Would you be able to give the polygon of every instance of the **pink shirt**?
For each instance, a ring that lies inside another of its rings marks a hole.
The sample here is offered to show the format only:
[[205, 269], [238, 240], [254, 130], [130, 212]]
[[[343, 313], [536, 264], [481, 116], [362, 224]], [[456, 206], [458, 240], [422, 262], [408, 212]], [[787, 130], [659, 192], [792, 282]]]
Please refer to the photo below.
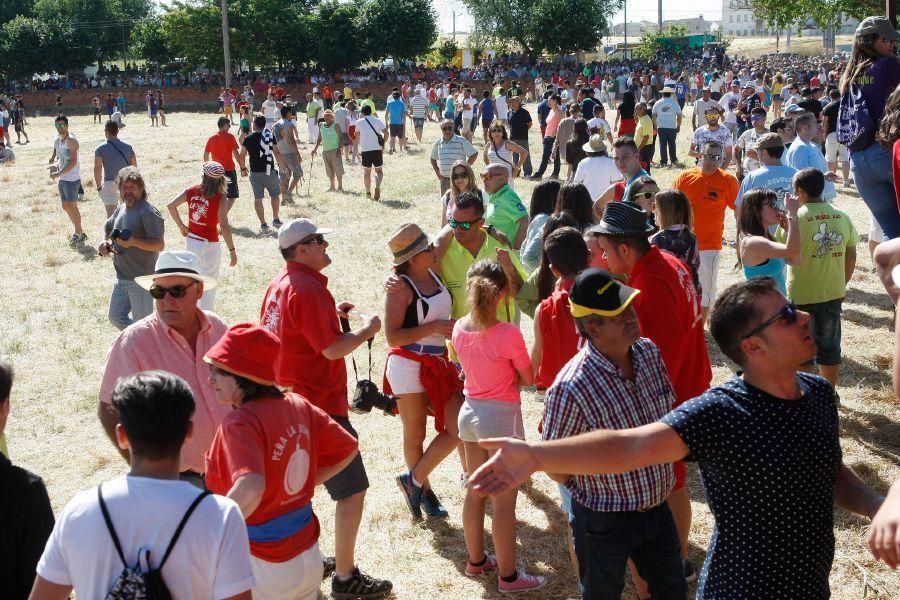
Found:
[[148, 370], [165, 370], [185, 380], [193, 393], [195, 402], [192, 437], [182, 448], [180, 469], [205, 473], [205, 455], [223, 418], [231, 411], [231, 407], [217, 401], [213, 387], [208, 381], [210, 372], [209, 365], [203, 361], [203, 356], [226, 332], [228, 326], [215, 314], [197, 310], [201, 328], [197, 338], [196, 353], [180, 334], [163, 323], [155, 312], [125, 329], [117, 338], [109, 350], [100, 391], [100, 402], [110, 403], [113, 390], [119, 378]]
[[546, 122], [547, 124], [545, 134], [548, 137], [556, 137], [558, 128], [560, 122], [565, 116], [565, 110], [561, 109], [551, 110]]
[[519, 403], [520, 399], [516, 369], [530, 368], [530, 358], [521, 332], [517, 326], [510, 323], [500, 322], [484, 331], [474, 332], [462, 330], [461, 322], [457, 322], [452, 333], [452, 343], [465, 373], [465, 381], [464, 388], [466, 397], [478, 400], [489, 400]]

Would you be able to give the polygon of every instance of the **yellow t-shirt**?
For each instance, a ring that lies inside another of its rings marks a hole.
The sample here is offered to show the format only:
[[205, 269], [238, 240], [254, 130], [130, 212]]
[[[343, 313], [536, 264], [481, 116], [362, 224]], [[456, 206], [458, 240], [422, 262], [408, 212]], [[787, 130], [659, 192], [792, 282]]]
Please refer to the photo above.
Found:
[[[453, 237], [440, 263], [441, 277], [451, 294], [453, 302], [451, 318], [456, 319], [463, 317], [469, 313], [466, 288], [467, 272], [471, 265], [482, 259], [496, 259], [496, 250], [500, 248], [508, 250], [513, 264], [523, 281], [527, 280], [528, 276], [521, 264], [517, 254], [499, 241], [482, 230], [482, 234], [486, 239], [475, 257]], [[511, 322], [516, 314], [515, 297], [508, 297], [499, 304], [496, 317], [501, 321]]]
[[647, 139], [643, 146], [651, 146], [653, 142], [653, 123], [651, 117], [648, 115], [644, 115], [638, 120], [634, 137], [635, 142], [640, 146], [641, 145], [641, 141], [646, 135]]

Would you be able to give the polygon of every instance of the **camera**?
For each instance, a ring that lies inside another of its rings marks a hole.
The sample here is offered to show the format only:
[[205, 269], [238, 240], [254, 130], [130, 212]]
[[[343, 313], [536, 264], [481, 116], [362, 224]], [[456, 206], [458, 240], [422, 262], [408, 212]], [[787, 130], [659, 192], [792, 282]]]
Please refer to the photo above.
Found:
[[124, 229], [114, 228], [110, 233], [108, 238], [104, 243], [108, 252], [116, 254], [122, 254], [119, 250], [115, 249], [114, 242], [120, 239], [126, 241], [130, 240], [132, 236], [132, 233], [130, 229]]
[[369, 380], [364, 379], [357, 382], [355, 392], [351, 403], [350, 410], [357, 414], [363, 414], [370, 413], [374, 407], [383, 411], [385, 415], [395, 416], [397, 404], [397, 398], [392, 395], [388, 395], [380, 392], [376, 384]]

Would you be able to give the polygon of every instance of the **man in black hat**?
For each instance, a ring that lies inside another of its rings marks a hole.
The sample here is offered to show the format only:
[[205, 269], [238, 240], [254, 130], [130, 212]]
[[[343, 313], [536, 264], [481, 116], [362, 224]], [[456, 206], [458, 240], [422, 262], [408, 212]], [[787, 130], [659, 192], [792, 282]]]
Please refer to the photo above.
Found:
[[[633, 304], [640, 291], [619, 283], [603, 269], [590, 268], [578, 275], [570, 291], [569, 302], [577, 331], [588, 343], [563, 368], [547, 392], [543, 420], [543, 439], [548, 440], [560, 439], [599, 429], [627, 429], [655, 422], [670, 410], [675, 398], [659, 349], [649, 340], [642, 338], [637, 314]], [[633, 470], [615, 475], [583, 475], [571, 477], [564, 470], [551, 476], [571, 491], [574, 536], [583, 598], [615, 598], [621, 595], [627, 560], [631, 557], [655, 598], [685, 599], [686, 589], [677, 530], [666, 500], [676, 482], [672, 465], [668, 463]]]

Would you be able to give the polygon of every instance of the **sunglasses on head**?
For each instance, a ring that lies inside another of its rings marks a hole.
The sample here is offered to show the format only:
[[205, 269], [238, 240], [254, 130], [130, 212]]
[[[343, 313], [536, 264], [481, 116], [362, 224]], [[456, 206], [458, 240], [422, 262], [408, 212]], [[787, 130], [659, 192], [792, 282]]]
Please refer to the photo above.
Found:
[[779, 310], [779, 312], [756, 327], [746, 334], [742, 339], [746, 339], [752, 336], [757, 335], [774, 323], [783, 318], [787, 323], [792, 324], [797, 323], [798, 313], [798, 309], [796, 305], [793, 301], [790, 301]]
[[164, 287], [154, 284], [149, 290], [151, 297], [157, 300], [163, 299], [168, 292], [174, 299], [180, 299], [184, 297], [188, 289], [200, 282], [195, 281], [187, 285], [177, 285], [168, 287]]
[[452, 229], [461, 228], [465, 231], [470, 230], [473, 225], [477, 223], [481, 220], [480, 218], [473, 221], [459, 221], [455, 219], [451, 218], [448, 220], [448, 224]]
[[468, 179], [469, 177], [468, 173], [464, 171], [460, 172], [453, 172], [452, 174], [452, 178], [455, 179], [464, 179], [462, 178]]
[[325, 238], [323, 234], [316, 234], [298, 243], [302, 245], [321, 245], [325, 243]]

